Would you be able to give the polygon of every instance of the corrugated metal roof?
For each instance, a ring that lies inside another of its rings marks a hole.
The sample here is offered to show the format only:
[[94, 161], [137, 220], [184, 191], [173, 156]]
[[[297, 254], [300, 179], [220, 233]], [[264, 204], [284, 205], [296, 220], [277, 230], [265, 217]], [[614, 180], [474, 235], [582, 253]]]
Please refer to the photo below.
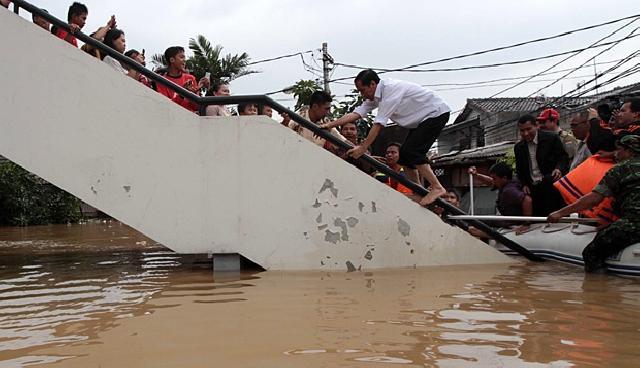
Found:
[[434, 157], [432, 160], [434, 166], [444, 166], [463, 163], [467, 163], [469, 164], [487, 159], [502, 157], [515, 145], [515, 141], [507, 141], [494, 144], [461, 151], [455, 151]]
[[592, 102], [593, 98], [588, 97], [572, 98], [566, 98], [558, 99], [554, 97], [542, 98], [538, 97], [536, 98], [486, 98], [468, 99], [468, 104], [481, 110], [492, 113], [501, 112], [529, 112], [551, 105], [560, 108], [568, 108]]

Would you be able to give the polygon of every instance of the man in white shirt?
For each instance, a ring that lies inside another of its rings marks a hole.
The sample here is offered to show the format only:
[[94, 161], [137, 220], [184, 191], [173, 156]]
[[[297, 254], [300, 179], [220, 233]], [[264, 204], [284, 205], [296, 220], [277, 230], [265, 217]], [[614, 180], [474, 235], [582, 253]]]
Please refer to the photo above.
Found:
[[428, 152], [449, 119], [450, 109], [443, 99], [432, 91], [419, 85], [413, 83], [391, 79], [381, 80], [373, 70], [369, 69], [359, 72], [354, 82], [356, 87], [365, 100], [361, 106], [357, 107], [354, 111], [334, 121], [320, 126], [326, 129], [356, 121], [364, 117], [374, 109], [378, 109], [374, 124], [365, 140], [347, 152], [351, 157], [358, 158], [363, 155], [376, 138], [382, 129], [390, 124], [390, 120], [403, 127], [411, 129], [400, 150], [399, 164], [403, 166], [408, 178], [418, 183], [418, 173], [429, 182], [431, 188], [428, 194], [420, 201], [420, 205], [429, 205], [446, 192], [431, 169], [427, 157]]

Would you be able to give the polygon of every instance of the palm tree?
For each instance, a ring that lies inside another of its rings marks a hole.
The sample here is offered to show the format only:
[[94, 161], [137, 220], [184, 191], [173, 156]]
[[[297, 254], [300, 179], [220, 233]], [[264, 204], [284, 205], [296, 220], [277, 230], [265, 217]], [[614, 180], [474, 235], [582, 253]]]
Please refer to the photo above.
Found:
[[193, 56], [190, 56], [187, 61], [187, 67], [192, 73], [198, 79], [204, 76], [207, 71], [211, 74], [210, 78], [212, 82], [218, 81], [227, 83], [237, 78], [259, 72], [248, 69], [250, 59], [249, 55], [245, 53], [234, 55], [229, 54], [222, 56], [223, 47], [220, 45], [213, 46], [204, 36], [198, 35], [196, 39], [189, 39], [189, 49], [193, 52]]

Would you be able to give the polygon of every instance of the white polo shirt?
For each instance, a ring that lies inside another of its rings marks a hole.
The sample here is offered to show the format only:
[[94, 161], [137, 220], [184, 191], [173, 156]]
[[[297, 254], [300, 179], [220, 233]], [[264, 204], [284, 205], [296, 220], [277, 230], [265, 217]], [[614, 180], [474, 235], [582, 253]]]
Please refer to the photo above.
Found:
[[373, 101], [369, 100], [365, 100], [362, 105], [357, 107], [354, 112], [363, 117], [373, 110], [377, 108], [378, 110], [374, 123], [378, 123], [388, 127], [390, 119], [399, 125], [408, 128], [416, 128], [420, 123], [429, 118], [435, 118], [451, 110], [444, 100], [433, 91], [414, 83], [403, 81], [390, 79], [386, 79], [379, 82], [376, 89]]

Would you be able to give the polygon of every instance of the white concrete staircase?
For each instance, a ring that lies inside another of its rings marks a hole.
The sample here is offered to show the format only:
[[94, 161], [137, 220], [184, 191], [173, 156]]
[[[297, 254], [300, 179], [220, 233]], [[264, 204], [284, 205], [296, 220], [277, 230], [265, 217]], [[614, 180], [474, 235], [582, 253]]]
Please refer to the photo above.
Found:
[[0, 42], [4, 49], [1, 64], [0, 109], [4, 112], [0, 124], [0, 154], [177, 252], [186, 253], [239, 253], [267, 269], [303, 269], [348, 270], [418, 266], [509, 262], [505, 256], [461, 231], [442, 222], [438, 217], [332, 155], [265, 117], [204, 118], [194, 115], [133, 80], [117, 73], [106, 65], [8, 11], [0, 11]]

